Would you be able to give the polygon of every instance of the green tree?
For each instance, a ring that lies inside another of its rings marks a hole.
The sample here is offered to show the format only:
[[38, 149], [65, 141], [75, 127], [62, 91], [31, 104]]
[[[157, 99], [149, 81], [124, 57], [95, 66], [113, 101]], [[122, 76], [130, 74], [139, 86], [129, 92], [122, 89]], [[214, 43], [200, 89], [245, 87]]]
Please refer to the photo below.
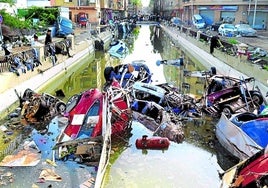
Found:
[[[23, 9], [23, 11], [18, 10], [19, 14], [17, 15], [11, 15], [5, 12], [5, 10], [0, 10], [0, 14], [3, 16], [3, 24], [4, 24], [13, 28], [19, 28], [17, 29], [27, 28], [29, 29], [39, 27], [39, 26], [46, 27], [46, 26], [54, 24], [58, 15], [59, 15], [59, 12], [57, 8], [48, 8], [36, 7], [32, 7], [28, 9]], [[33, 18], [35, 18], [39, 20], [39, 24], [34, 26], [33, 22]]]
[[132, 0], [130, 1], [132, 5], [133, 4], [135, 8], [135, 12], [137, 13], [137, 8], [142, 6], [141, 0]]
[[5, 12], [5, 10], [0, 10], [0, 14], [2, 15], [3, 19], [3, 24], [7, 25], [13, 28], [20, 28], [18, 29], [26, 28], [30, 26], [30, 23], [28, 22], [22, 21], [19, 19], [18, 18], [18, 17], [13, 16], [8, 13]]
[[36, 7], [32, 7], [28, 9], [27, 10], [23, 15], [26, 21], [27, 20], [32, 20], [34, 18], [38, 19], [42, 22], [47, 25], [51, 25], [55, 22], [57, 17], [58, 17], [59, 13], [58, 9], [56, 8], [48, 8]]
[[131, 0], [130, 2], [134, 5], [138, 7], [142, 6], [142, 4], [141, 0]]
[[16, 3], [15, 2], [14, 0], [0, 0], [0, 2], [4, 3], [8, 3], [12, 5]]

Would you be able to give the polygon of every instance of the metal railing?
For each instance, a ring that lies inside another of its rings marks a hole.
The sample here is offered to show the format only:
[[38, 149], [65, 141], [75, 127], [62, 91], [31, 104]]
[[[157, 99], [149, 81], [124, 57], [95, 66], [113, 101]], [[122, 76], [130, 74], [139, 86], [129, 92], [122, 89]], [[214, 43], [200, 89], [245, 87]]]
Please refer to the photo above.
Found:
[[102, 119], [103, 125], [102, 123], [103, 146], [97, 174], [94, 188], [98, 188], [102, 187], [102, 184], [103, 182], [106, 169], [109, 163], [111, 148], [111, 113], [109, 104], [107, 100], [108, 96], [107, 92], [106, 94], [103, 101], [103, 121]]
[[14, 152], [18, 147], [21, 142], [22, 144], [23, 136], [21, 133], [20, 135], [15, 138], [15, 139], [11, 141], [7, 147], [2, 151], [0, 151], [0, 158], [3, 159], [6, 155], [10, 155], [10, 154], [14, 153]]

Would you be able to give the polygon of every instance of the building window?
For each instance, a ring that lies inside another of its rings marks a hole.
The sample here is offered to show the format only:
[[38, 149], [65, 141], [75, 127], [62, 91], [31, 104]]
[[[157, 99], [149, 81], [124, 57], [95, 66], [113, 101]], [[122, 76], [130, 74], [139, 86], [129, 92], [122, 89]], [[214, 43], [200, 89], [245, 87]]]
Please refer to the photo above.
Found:
[[79, 6], [89, 6], [96, 2], [96, 0], [80, 0], [79, 3], [80, 3]]

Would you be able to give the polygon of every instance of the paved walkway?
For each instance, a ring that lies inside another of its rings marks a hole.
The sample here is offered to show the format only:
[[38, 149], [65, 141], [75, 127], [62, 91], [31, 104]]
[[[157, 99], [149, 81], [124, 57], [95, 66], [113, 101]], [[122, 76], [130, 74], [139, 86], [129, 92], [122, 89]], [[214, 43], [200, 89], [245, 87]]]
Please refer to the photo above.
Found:
[[[162, 27], [173, 39], [175, 41], [181, 46], [186, 49], [189, 53], [200, 61], [209, 71], [211, 67], [216, 67], [217, 71], [217, 73], [225, 75], [228, 75], [236, 77], [242, 77], [246, 78], [251, 76], [255, 77], [254, 76], [251, 71], [251, 75], [247, 75], [237, 70], [230, 66], [226, 63], [220, 60], [206, 51], [200, 48], [194, 44], [190, 42], [192, 38], [189, 36], [187, 36], [183, 33], [181, 33], [174, 28], [173, 27], [169, 28], [162, 26]], [[268, 86], [258, 81], [256, 81], [256, 83], [264, 96], [268, 90]], [[239, 65], [243, 67], [243, 64]]]

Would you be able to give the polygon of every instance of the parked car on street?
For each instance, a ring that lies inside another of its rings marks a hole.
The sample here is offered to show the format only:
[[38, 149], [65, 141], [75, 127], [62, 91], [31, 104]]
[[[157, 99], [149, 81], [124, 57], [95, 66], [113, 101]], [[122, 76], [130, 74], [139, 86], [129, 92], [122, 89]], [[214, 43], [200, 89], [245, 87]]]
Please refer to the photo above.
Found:
[[252, 37], [256, 37], [257, 35], [257, 31], [250, 26], [251, 25], [245, 24], [236, 24], [235, 27], [237, 29], [238, 35], [240, 35], [244, 37], [245, 36]]
[[178, 17], [172, 17], [171, 20], [171, 25], [177, 27], [175, 26], [179, 26], [183, 24], [183, 21]]
[[86, 13], [85, 12], [81, 12], [77, 15], [77, 19], [79, 20], [77, 20], [79, 24], [79, 25], [81, 28], [84, 27], [86, 28], [88, 23], [88, 18]]
[[225, 36], [232, 37], [237, 35], [237, 31], [236, 27], [232, 24], [230, 24], [224, 23], [226, 24], [221, 24], [218, 29], [219, 34], [223, 36]]
[[197, 14], [196, 14], [192, 16], [192, 20], [193, 24], [197, 29], [201, 29], [205, 28], [206, 24], [205, 21], [201, 15]]

